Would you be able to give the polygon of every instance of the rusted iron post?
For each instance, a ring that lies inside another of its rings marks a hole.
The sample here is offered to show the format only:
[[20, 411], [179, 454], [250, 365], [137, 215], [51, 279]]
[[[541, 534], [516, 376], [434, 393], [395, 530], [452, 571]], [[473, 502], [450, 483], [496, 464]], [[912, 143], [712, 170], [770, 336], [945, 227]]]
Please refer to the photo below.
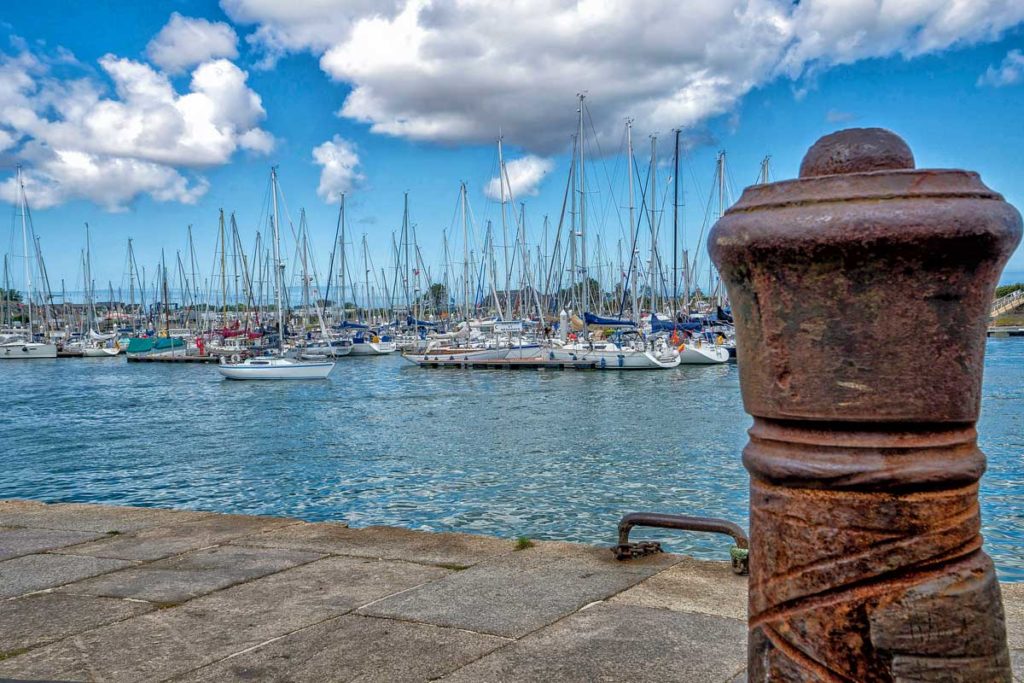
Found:
[[910, 148], [897, 136], [882, 129], [852, 129], [822, 137], [805, 156], [798, 179], [748, 188], [710, 233], [709, 248], [727, 286], [736, 324], [739, 369], [745, 408], [755, 419], [743, 457], [751, 478], [750, 511], [749, 680], [796, 681], [1011, 681], [1000, 593], [991, 561], [981, 548], [978, 482], [986, 464], [976, 440], [987, 316], [1000, 272], [1021, 237], [1021, 216], [974, 173], [956, 170], [916, 170]]

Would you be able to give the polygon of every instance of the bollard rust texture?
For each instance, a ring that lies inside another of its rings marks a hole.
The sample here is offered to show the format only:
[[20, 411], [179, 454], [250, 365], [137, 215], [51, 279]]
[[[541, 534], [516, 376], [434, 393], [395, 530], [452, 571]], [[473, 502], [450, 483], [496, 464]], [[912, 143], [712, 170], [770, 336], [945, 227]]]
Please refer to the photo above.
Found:
[[1000, 593], [992, 564], [981, 548], [978, 482], [986, 462], [976, 443], [987, 316], [1000, 272], [1021, 237], [1021, 215], [968, 171], [915, 169], [912, 152], [900, 137], [881, 129], [851, 129], [823, 137], [806, 153], [799, 179], [751, 187], [715, 226], [709, 238], [710, 252], [727, 285], [737, 329], [738, 362], [745, 408], [755, 419], [743, 457], [751, 478], [749, 680], [828, 681], [1010, 681], [1010, 671]]

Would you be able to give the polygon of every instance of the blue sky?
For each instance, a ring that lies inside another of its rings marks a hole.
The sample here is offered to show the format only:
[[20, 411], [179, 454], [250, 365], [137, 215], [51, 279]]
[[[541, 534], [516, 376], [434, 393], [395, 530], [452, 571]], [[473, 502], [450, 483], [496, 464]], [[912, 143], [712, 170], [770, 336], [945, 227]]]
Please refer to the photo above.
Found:
[[[74, 150], [76, 132], [33, 148], [34, 130], [0, 119], [0, 127], [17, 139], [1, 153], [0, 183], [22, 162], [30, 175], [36, 163], [47, 193], [29, 196], [53, 287], [63, 277], [74, 291], [86, 221], [93, 229], [93, 271], [98, 287], [123, 284], [126, 240], [133, 237], [139, 263], [153, 267], [165, 247], [169, 258], [185, 245], [186, 226], [192, 224], [204, 271], [211, 269], [218, 208], [236, 212], [245, 241], [255, 232], [271, 163], [279, 166], [283, 189], [292, 213], [306, 208], [321, 267], [326, 265], [338, 208], [317, 193], [323, 169], [313, 159], [313, 149], [337, 138], [358, 157], [334, 182], [348, 191], [350, 231], [357, 240], [366, 232], [377, 268], [387, 263], [387, 244], [401, 224], [403, 191], [410, 192], [411, 215], [426, 259], [439, 269], [441, 231], [451, 225], [460, 181], [467, 181], [476, 218], [498, 220], [497, 205], [483, 190], [496, 171], [495, 136], [503, 130], [507, 161], [530, 155], [551, 169], [541, 178], [525, 179], [522, 186], [531, 240], [539, 238], [542, 215], [557, 221], [569, 164], [566, 152], [579, 90], [587, 90], [596, 143], [607, 153], [620, 149], [623, 113], [634, 117], [638, 163], [646, 164], [649, 131], [658, 131], [664, 158], [659, 173], [665, 183], [672, 125], [682, 125], [693, 142], [683, 165], [687, 243], [696, 250], [718, 149], [726, 150], [733, 192], [755, 180], [761, 158], [771, 154], [774, 179], [794, 177], [804, 150], [820, 135], [846, 126], [883, 126], [905, 137], [922, 167], [961, 167], [979, 171], [984, 181], [1018, 206], [1024, 206], [1024, 179], [1019, 169], [1024, 146], [1024, 60], [1017, 64], [1024, 41], [1023, 12], [1012, 3], [988, 2], [985, 15], [956, 26], [926, 7], [897, 30], [869, 12], [843, 17], [819, 1], [817, 13], [778, 3], [766, 20], [708, 16], [706, 22], [750, 23], [755, 45], [763, 26], [785, 20], [785, 36], [764, 39], [774, 47], [733, 60], [709, 43], [700, 54], [675, 51], [671, 34], [650, 33], [657, 22], [592, 21], [590, 32], [613, 47], [622, 39], [623, 63], [580, 54], [578, 43], [566, 47], [530, 30], [529, 20], [513, 17], [495, 34], [479, 15], [447, 17], [444, 5], [419, 9], [418, 22], [434, 32], [432, 48], [411, 56], [402, 47], [402, 2], [340, 2], [320, 20], [313, 7], [290, 14], [263, 0], [213, 2], [6, 3], [0, 28], [0, 50], [9, 62], [31, 54], [35, 103], [43, 119], [62, 120], [38, 94], [46, 81], [53, 92], [81, 80], [105, 97], [122, 100], [102, 59], [107, 55], [145, 65], [167, 77], [176, 94], [188, 93], [196, 64], [162, 66], [147, 47], [177, 11], [183, 21], [223, 22], [238, 37], [233, 56], [200, 53], [195, 59], [226, 59], [243, 72], [240, 82], [259, 97], [262, 115], [234, 103], [231, 144], [197, 164], [182, 152], [100, 143], [83, 148], [102, 173], [107, 164], [142, 158], [155, 180], [145, 185], [137, 173], [79, 188], [46, 159], [62, 144]], [[502, 69], [467, 74], [469, 62], [444, 54], [449, 34], [453, 45], [489, 48], [527, 57], [495, 57]], [[622, 157], [611, 153], [591, 164], [596, 203], [626, 203], [621, 183], [609, 201], [607, 176], [623, 177]], [[651, 85], [634, 86], [630, 60], [650, 64]], [[608, 217], [604, 238], [613, 245], [621, 233], [617, 220]], [[1024, 280], [1024, 255], [1018, 250], [1007, 270]], [[476, 27], [472, 35], [445, 29], [449, 20]], [[429, 62], [422, 72], [399, 59]], [[244, 130], [262, 131], [250, 142], [243, 142]], [[370, 92], [370, 103], [353, 103]]]

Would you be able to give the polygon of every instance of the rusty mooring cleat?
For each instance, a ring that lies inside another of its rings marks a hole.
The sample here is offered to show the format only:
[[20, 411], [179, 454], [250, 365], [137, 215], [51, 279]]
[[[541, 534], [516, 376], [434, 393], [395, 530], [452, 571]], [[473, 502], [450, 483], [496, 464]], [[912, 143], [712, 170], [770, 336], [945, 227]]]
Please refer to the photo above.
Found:
[[1021, 238], [1021, 216], [974, 173], [956, 170], [915, 170], [911, 151], [897, 135], [881, 129], [851, 129], [823, 137], [807, 152], [798, 179], [748, 188], [710, 233], [709, 250], [726, 283], [736, 324], [739, 369], [745, 408], [755, 419], [743, 457], [751, 478], [748, 676], [750, 681], [1011, 681], [1000, 591], [991, 561], [981, 548], [978, 483], [986, 462], [976, 443], [987, 316], [1000, 272]]
[[734, 573], [744, 575], [748, 573], [748, 555], [749, 543], [746, 533], [735, 523], [722, 519], [684, 515], [644, 512], [627, 513], [620, 521], [618, 528], [619, 543], [611, 549], [619, 560], [627, 560], [662, 552], [661, 544], [657, 542], [629, 542], [629, 535], [632, 528], [638, 526], [722, 534], [730, 536], [735, 543], [730, 549], [730, 558]]

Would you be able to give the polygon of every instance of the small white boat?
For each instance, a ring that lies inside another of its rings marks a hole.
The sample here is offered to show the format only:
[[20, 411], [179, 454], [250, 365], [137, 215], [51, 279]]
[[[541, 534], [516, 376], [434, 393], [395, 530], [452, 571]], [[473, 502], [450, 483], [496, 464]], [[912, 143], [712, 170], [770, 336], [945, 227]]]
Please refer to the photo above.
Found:
[[0, 344], [0, 359], [48, 359], [57, 357], [57, 349], [55, 344], [49, 343], [18, 341], [8, 341]]
[[633, 348], [629, 346], [622, 346], [609, 342], [578, 342], [559, 346], [553, 346], [547, 353], [548, 359], [578, 365], [593, 365], [596, 369], [619, 370], [669, 369], [680, 365], [680, 355], [669, 347], [655, 348]]
[[315, 341], [299, 349], [300, 357], [304, 358], [316, 356], [325, 357], [340, 357], [348, 355], [353, 352], [353, 344], [348, 340], [338, 340], [322, 341]]
[[119, 354], [121, 350], [119, 346], [108, 347], [90, 346], [87, 345], [82, 348], [82, 353], [83, 357], [102, 358], [114, 357]]
[[679, 345], [678, 350], [681, 364], [688, 365], [702, 365], [726, 363], [731, 358], [727, 346], [698, 341], [695, 343], [689, 342]]
[[335, 361], [306, 361], [287, 358], [269, 357], [259, 357], [233, 363], [222, 362], [217, 369], [223, 377], [233, 380], [293, 380], [326, 379], [335, 366]]
[[357, 335], [352, 341], [350, 355], [355, 356], [368, 356], [383, 355], [393, 353], [397, 351], [398, 347], [394, 340], [386, 336], [380, 337], [376, 335], [369, 336], [365, 335]]

